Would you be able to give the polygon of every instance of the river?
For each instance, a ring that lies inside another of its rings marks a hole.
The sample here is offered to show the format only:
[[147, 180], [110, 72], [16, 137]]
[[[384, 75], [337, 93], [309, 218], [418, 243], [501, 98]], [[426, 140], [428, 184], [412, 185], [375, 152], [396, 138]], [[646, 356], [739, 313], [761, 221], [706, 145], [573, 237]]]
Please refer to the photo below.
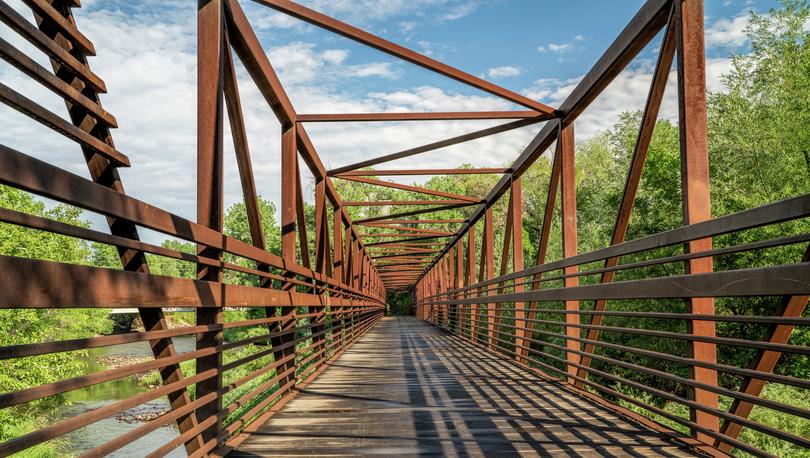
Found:
[[[69, 404], [62, 409], [62, 417], [68, 418], [87, 411], [95, 409], [149, 390], [137, 382], [136, 376], [132, 376], [68, 392], [65, 397]], [[115, 415], [79, 429], [66, 436], [74, 452], [80, 454], [140, 426], [145, 423], [123, 421]], [[173, 424], [159, 428], [113, 453], [111, 456], [123, 458], [139, 458], [179, 435], [177, 427]], [[105, 369], [101, 362], [106, 358], [115, 357], [152, 357], [148, 342], [138, 342], [94, 349], [90, 351], [88, 361], [90, 373]], [[130, 417], [139, 414], [160, 412], [169, 408], [168, 400], [163, 397], [124, 412]], [[173, 337], [174, 347], [179, 354], [194, 350], [196, 339], [192, 336]], [[168, 455], [173, 458], [187, 456], [182, 446]]]

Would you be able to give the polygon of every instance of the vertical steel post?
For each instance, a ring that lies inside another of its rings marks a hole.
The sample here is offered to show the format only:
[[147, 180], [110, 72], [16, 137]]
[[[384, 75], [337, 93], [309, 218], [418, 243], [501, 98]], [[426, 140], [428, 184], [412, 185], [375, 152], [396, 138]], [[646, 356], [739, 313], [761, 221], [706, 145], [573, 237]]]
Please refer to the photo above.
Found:
[[[703, 0], [683, 0], [675, 2], [679, 111], [679, 123], [681, 162], [681, 180], [683, 211], [683, 224], [688, 225], [711, 219], [711, 204], [710, 199], [705, 67]], [[703, 362], [716, 363], [716, 343], [689, 341], [689, 356]], [[710, 297], [687, 299], [687, 311], [692, 314], [715, 314], [714, 299]], [[706, 390], [689, 388], [689, 398], [706, 407], [718, 408], [718, 394]], [[697, 336], [716, 337], [715, 321], [687, 321], [688, 332]], [[713, 258], [707, 257], [688, 260], [685, 265], [686, 274], [706, 273], [713, 271]], [[717, 386], [718, 380], [716, 370], [692, 366], [690, 370], [690, 377], [701, 383]], [[706, 412], [690, 409], [692, 420], [702, 427], [717, 431], [719, 427], [718, 418]], [[685, 252], [698, 252], [712, 249], [712, 238], [691, 241], [685, 245]], [[713, 439], [705, 434], [693, 432], [696, 438], [704, 442], [712, 443]]]
[[[198, 2], [198, 88], [197, 147], [197, 222], [219, 232], [223, 231], [223, 137], [224, 17], [222, 0], [207, 0]], [[223, 310], [219, 307], [201, 307], [197, 309], [196, 322], [198, 326], [223, 324]], [[210, 349], [221, 346], [223, 342], [222, 329], [197, 334], [196, 350]], [[196, 370], [198, 374], [214, 369], [220, 372], [222, 365], [222, 352], [216, 353], [196, 359]], [[203, 422], [212, 417], [219, 417], [222, 407], [222, 397], [196, 408], [197, 422]], [[221, 374], [196, 384], [196, 398], [221, 391], [222, 386]], [[197, 268], [197, 279], [215, 282], [222, 282], [222, 269], [198, 263]], [[207, 442], [217, 437], [222, 428], [221, 417], [213, 425], [205, 429], [202, 434], [203, 441]], [[199, 244], [197, 251], [199, 256], [215, 259], [222, 259], [222, 252]]]
[[[520, 177], [512, 181], [510, 193], [511, 194], [510, 203], [511, 222], [512, 258], [512, 272], [518, 272], [524, 269], [523, 235], [522, 208], [522, 187]], [[525, 340], [526, 330], [526, 313], [523, 302], [514, 302], [515, 349], [515, 353], [521, 360], [519, 349], [526, 346]], [[524, 291], [523, 285], [515, 285], [512, 290], [516, 293], [520, 293]], [[516, 278], [515, 283], [522, 280]]]
[[333, 277], [338, 281], [343, 282], [344, 275], [343, 234], [344, 229], [342, 216], [341, 212], [336, 209], [333, 216], [333, 248], [334, 252], [333, 261]]
[[[464, 278], [464, 259], [463, 242], [460, 238], [457, 243], [456, 248], [455, 275], [454, 288], [458, 289], [463, 286]], [[466, 329], [465, 321], [465, 307], [461, 303], [455, 306], [457, 334], [462, 336]], [[453, 297], [460, 298], [460, 294], [457, 294]]]
[[[493, 210], [490, 208], [485, 211], [484, 220], [484, 233], [482, 241], [482, 247], [485, 251], [484, 258], [484, 268], [482, 274], [485, 275], [485, 280], [490, 280], [494, 278], [494, 241], [493, 218]], [[496, 347], [496, 328], [495, 324], [496, 318], [495, 304], [490, 302], [486, 304], [487, 324], [487, 330], [489, 346], [493, 351]]]
[[[469, 287], [475, 283], [476, 276], [475, 255], [475, 228], [473, 225], [468, 232], [467, 247], [467, 257], [466, 278], [465, 287]], [[471, 304], [469, 308], [470, 310], [470, 339], [477, 342], [478, 316], [478, 304]], [[467, 297], [477, 297], [475, 291], [469, 291]]]
[[[560, 154], [561, 174], [560, 172], [563, 234], [563, 257], [568, 258], [576, 256], [578, 252], [576, 202], [575, 142], [574, 133], [574, 125], [571, 124], [561, 129], [558, 142], [558, 154]], [[565, 313], [566, 348], [571, 351], [566, 352], [567, 368], [567, 375], [576, 376], [577, 368], [572, 364], [578, 364], [580, 359], [579, 355], [571, 352], [581, 350], [578, 342], [571, 339], [580, 337], [579, 328], [575, 327], [579, 322], [579, 315], [575, 313]], [[579, 301], [564, 301], [565, 310], [575, 312], [579, 310]], [[573, 287], [578, 285], [578, 277], [565, 277], [564, 282], [564, 287]], [[564, 268], [564, 275], [570, 275], [575, 274], [579, 271], [576, 265]], [[569, 377], [567, 382], [574, 383], [574, 379]]]
[[[282, 127], [281, 150], [281, 168], [282, 172], [281, 185], [281, 241], [282, 259], [286, 265], [297, 265], [296, 249], [297, 191], [297, 179], [298, 173], [296, 127], [294, 123]], [[290, 333], [271, 339], [272, 346], [276, 347], [287, 344], [295, 340], [296, 314], [295, 304], [285, 304], [280, 307], [280, 313], [285, 319], [276, 323], [273, 331], [290, 331]], [[274, 353], [274, 359], [277, 361], [290, 356], [295, 352], [294, 346], [290, 346]], [[295, 367], [294, 357], [277, 370], [280, 374]], [[288, 384], [295, 378], [294, 370], [291, 375], [279, 382], [281, 386]], [[291, 282], [282, 286], [288, 290], [294, 290], [295, 286]]]

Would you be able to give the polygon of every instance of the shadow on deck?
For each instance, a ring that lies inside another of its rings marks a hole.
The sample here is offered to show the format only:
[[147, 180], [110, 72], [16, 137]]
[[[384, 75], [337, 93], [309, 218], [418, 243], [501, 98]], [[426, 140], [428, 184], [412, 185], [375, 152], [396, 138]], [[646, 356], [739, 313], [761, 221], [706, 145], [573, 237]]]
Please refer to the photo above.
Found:
[[318, 377], [228, 456], [341, 455], [447, 455], [451, 456], [510, 455], [612, 456], [697, 456], [694, 451], [676, 439], [656, 431], [563, 387], [561, 383], [544, 379], [422, 321], [412, 318], [384, 318]]

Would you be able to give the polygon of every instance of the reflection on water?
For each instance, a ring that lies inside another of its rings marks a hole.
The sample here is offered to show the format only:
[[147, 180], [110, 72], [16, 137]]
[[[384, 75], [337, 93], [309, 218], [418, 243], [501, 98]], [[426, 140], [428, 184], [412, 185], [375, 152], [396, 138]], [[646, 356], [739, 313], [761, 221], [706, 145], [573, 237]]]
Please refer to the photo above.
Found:
[[[133, 421], [133, 417], [155, 415], [170, 409], [168, 401], [165, 396], [79, 429], [67, 435], [74, 452], [78, 454], [93, 448], [141, 426], [146, 423], [139, 421]], [[71, 404], [62, 409], [61, 417], [67, 418], [108, 405], [118, 400], [125, 399], [149, 389], [139, 384], [135, 376], [130, 376], [66, 393], [65, 398]], [[115, 452], [110, 456], [126, 458], [139, 458], [179, 435], [176, 426], [172, 423], [155, 430]], [[148, 342], [136, 342], [91, 350], [88, 357], [89, 373], [106, 369], [100, 361], [109, 357], [152, 357]], [[190, 336], [173, 337], [174, 347], [178, 353], [193, 351], [195, 347], [195, 338]], [[175, 457], [187, 456], [182, 446], [166, 456]]]
[[[113, 356], [152, 356], [151, 349], [147, 341], [122, 344], [113, 346], [94, 349], [92, 351], [96, 357]], [[178, 336], [172, 338], [176, 353], [183, 353], [195, 350], [195, 336]]]

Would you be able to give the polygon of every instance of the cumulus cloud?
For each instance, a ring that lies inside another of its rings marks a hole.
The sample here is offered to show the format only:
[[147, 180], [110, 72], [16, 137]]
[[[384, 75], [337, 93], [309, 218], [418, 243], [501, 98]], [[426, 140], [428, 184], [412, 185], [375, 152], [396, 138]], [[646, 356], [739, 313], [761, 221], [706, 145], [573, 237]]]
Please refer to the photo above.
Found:
[[[589, 138], [599, 131], [611, 128], [619, 119], [621, 112], [642, 110], [649, 91], [653, 70], [653, 62], [638, 62], [622, 71], [576, 121], [577, 139]], [[538, 79], [531, 87], [523, 91], [528, 96], [548, 103], [553, 106], [559, 106], [571, 93], [583, 77], [578, 77], [566, 80], [550, 79]], [[724, 89], [721, 76], [731, 70], [731, 60], [727, 58], [713, 58], [706, 61], [707, 90], [716, 91]], [[677, 121], [678, 114], [677, 91], [677, 75], [674, 67], [669, 76], [664, 98], [658, 117]]]
[[[196, 4], [192, 2], [162, 2], [147, 0], [135, 4], [115, 2], [82, 2], [87, 6], [75, 10], [79, 27], [95, 44], [99, 55], [90, 59], [91, 68], [106, 81], [110, 93], [101, 96], [106, 109], [117, 116], [120, 127], [112, 132], [117, 147], [131, 158], [133, 167], [121, 170], [127, 193], [188, 218], [195, 219], [196, 157]], [[515, 105], [484, 93], [459, 92], [426, 84], [399, 84], [399, 89], [362, 89], [364, 84], [401, 78], [402, 62], [363, 60], [331, 41], [324, 44], [301, 41], [265, 48], [299, 113], [332, 113], [515, 110]], [[503, 121], [443, 121], [439, 122], [314, 124], [306, 126], [327, 168], [333, 168], [498, 124]], [[274, 115], [243, 67], [237, 62], [240, 93], [259, 193], [278, 203], [280, 192], [279, 156], [280, 128]], [[478, 166], [498, 166], [511, 162], [542, 126], [537, 125], [386, 164], [384, 168], [444, 168], [471, 162]], [[79, 174], [88, 176], [78, 146], [5, 106], [0, 106], [4, 127], [0, 132], [0, 142]], [[620, 74], [577, 122], [577, 138], [583, 139], [613, 124], [621, 111], [641, 109], [653, 70], [650, 65], [638, 65]], [[0, 66], [0, 80], [61, 116], [66, 114], [63, 101], [9, 66]], [[580, 78], [564, 80], [540, 79], [522, 93], [556, 107], [569, 95]], [[228, 127], [226, 122], [225, 205], [241, 202], [241, 191]], [[382, 4], [389, 12], [411, 10], [412, 4], [459, 4], [450, 0], [373, 1], [374, 5]], [[48, 59], [6, 28], [0, 27], [1, 36], [49, 68]], [[730, 67], [728, 59], [712, 59], [707, 62], [710, 89], [718, 89], [717, 76]], [[677, 107], [673, 89], [669, 87], [661, 116], [675, 119]], [[366, 0], [308, 1], [308, 5], [337, 9]], [[486, 71], [490, 77], [515, 76], [523, 71], [519, 67], [503, 66]], [[546, 52], [563, 53], [574, 44], [546, 44]], [[338, 83], [350, 80], [362, 90], [348, 93]], [[12, 0], [11, 5], [32, 19], [30, 12], [20, 0]], [[287, 27], [269, 15], [265, 27]], [[430, 51], [430, 42], [418, 45]]]
[[748, 24], [749, 13], [742, 13], [732, 18], [720, 18], [706, 28], [705, 41], [707, 47], [737, 47], [741, 46], [747, 42], [747, 37], [745, 33], [745, 29]]
[[441, 22], [457, 20], [474, 12], [479, 4], [479, 0], [310, 0], [301, 2], [309, 7], [333, 16], [356, 23], [363, 24], [382, 21], [392, 18], [408, 15], [421, 15], [430, 8], [433, 17]]
[[[161, 9], [151, 0], [133, 5], [114, 2], [84, 2], [86, 7], [75, 10], [78, 25], [95, 44], [99, 55], [90, 59], [91, 68], [106, 81], [109, 93], [102, 96], [102, 104], [119, 120], [119, 128], [112, 131], [117, 148], [129, 156], [133, 167], [120, 170], [128, 194], [193, 220], [196, 216], [196, 19], [194, 2], [160, 2]], [[385, 91], [343, 92], [336, 83], [345, 79], [360, 80], [399, 78], [401, 63], [384, 61], [354, 62], [349, 49], [300, 41], [265, 49], [299, 113], [337, 112], [503, 110], [514, 108], [512, 104], [491, 96], [459, 93], [426, 85]], [[324, 163], [331, 168], [497, 124], [491, 121], [453, 122], [403, 123], [314, 124], [307, 127]], [[237, 59], [237, 71], [245, 121], [259, 193], [278, 203], [280, 188], [279, 152], [280, 128], [275, 116]], [[0, 132], [0, 142], [84, 176], [89, 176], [77, 145], [11, 109], [0, 106], [4, 127]], [[496, 166], [512, 160], [536, 130], [536, 126], [390, 164], [394, 167], [456, 166], [470, 161], [471, 152], [484, 165]], [[61, 116], [65, 116], [64, 102], [10, 66], [0, 66], [0, 80]], [[229, 128], [225, 122], [225, 203], [227, 207], [242, 199]], [[0, 28], [0, 35], [48, 68], [48, 59], [8, 29]], [[31, 12], [18, 0], [10, 4], [32, 21]], [[270, 18], [269, 27], [286, 26]], [[146, 234], [147, 240], [160, 240], [160, 235]], [[97, 228], [104, 228], [103, 220], [98, 219]]]
[[440, 16], [441, 21], [451, 21], [455, 20], [460, 19], [472, 13], [478, 8], [478, 3], [471, 1], [466, 2], [455, 5], [451, 10]]
[[494, 78], [512, 77], [522, 75], [522, 69], [518, 67], [512, 66], [501, 66], [488, 69], [487, 74], [489, 77]]
[[541, 53], [565, 53], [573, 50], [573, 44], [569, 43], [549, 43], [546, 45], [538, 46], [537, 51]]
[[389, 79], [397, 79], [400, 77], [400, 73], [395, 69], [393, 64], [389, 62], [378, 62], [362, 65], [352, 66], [350, 72], [353, 75], [359, 77], [379, 77]]

